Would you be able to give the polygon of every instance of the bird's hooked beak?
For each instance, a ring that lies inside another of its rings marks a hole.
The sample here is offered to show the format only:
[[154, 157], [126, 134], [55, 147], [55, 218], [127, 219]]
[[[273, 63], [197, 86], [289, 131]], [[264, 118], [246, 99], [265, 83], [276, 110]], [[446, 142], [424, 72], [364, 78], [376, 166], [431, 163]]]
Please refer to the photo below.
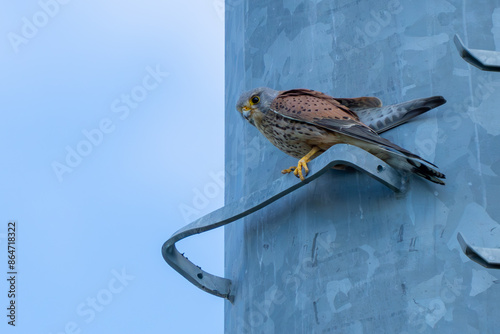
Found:
[[242, 108], [242, 115], [243, 115], [245, 119], [249, 120], [249, 119], [251, 115], [251, 108], [249, 106], [245, 105]]

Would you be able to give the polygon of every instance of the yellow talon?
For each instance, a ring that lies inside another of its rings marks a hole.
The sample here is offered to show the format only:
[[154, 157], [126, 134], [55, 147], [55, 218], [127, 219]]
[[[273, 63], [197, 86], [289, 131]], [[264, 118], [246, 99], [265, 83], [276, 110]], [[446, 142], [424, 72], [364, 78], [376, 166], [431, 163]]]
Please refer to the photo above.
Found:
[[289, 168], [281, 171], [282, 174], [287, 174], [294, 171], [296, 168], [297, 167], [293, 166]]
[[303, 158], [299, 160], [297, 167], [294, 172], [294, 175], [298, 177], [303, 181], [305, 180], [305, 178], [302, 172], [302, 168], [304, 168], [306, 177], [309, 172], [309, 169], [307, 165], [308, 160], [306, 160]]
[[294, 175], [298, 177], [303, 181], [305, 179], [302, 173], [302, 168], [303, 166], [306, 171], [306, 176], [308, 172], [309, 171], [306, 163], [302, 161], [302, 158], [299, 162], [297, 167], [295, 166], [293, 166], [287, 169], [281, 171], [283, 175], [284, 174], [287, 174], [293, 172]]
[[304, 182], [305, 178], [302, 171], [302, 168], [304, 168], [306, 177], [309, 172], [309, 167], [308, 169], [307, 163], [311, 161], [311, 157], [315, 155], [320, 150], [318, 147], [314, 146], [309, 153], [299, 160], [298, 163], [297, 167], [293, 166], [287, 169], [283, 170], [282, 171], [283, 174], [287, 174], [293, 171], [294, 175], [298, 177]]

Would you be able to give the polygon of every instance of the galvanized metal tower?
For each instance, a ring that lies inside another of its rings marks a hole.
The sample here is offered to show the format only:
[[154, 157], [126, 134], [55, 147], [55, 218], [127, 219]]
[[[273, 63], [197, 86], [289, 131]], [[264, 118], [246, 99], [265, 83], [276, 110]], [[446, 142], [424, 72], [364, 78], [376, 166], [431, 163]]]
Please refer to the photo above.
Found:
[[233, 302], [226, 301], [226, 333], [495, 333], [500, 326], [500, 271], [485, 268], [469, 260], [460, 249], [456, 233], [461, 232], [468, 242], [479, 246], [500, 247], [500, 112], [500, 73], [482, 71], [468, 64], [459, 56], [452, 37], [458, 32], [466, 45], [478, 49], [500, 50], [500, 1], [429, 0], [357, 1], [301, 1], [227, 0], [226, 8], [226, 203], [236, 202], [257, 190], [276, 185], [271, 183], [282, 177], [279, 171], [297, 162], [277, 150], [255, 129], [242, 120], [233, 107], [241, 91], [265, 85], [276, 89], [311, 88], [339, 97], [376, 96], [387, 104], [440, 94], [448, 100], [447, 104], [411, 122], [386, 133], [385, 137], [437, 164], [447, 177], [447, 185], [442, 187], [413, 177], [406, 192], [398, 194], [363, 173], [332, 171], [225, 229], [225, 267]]

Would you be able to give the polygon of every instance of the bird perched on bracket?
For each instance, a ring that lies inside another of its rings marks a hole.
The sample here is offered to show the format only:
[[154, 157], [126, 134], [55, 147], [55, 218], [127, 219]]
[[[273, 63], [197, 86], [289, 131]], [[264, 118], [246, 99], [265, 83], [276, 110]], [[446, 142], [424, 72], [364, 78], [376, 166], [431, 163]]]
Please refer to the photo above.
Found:
[[440, 96], [419, 99], [385, 107], [377, 97], [335, 98], [317, 91], [302, 89], [278, 91], [265, 87], [260, 87], [244, 93], [239, 98], [236, 107], [243, 117], [253, 125], [274, 145], [286, 154], [299, 159], [298, 164], [282, 171], [284, 174], [292, 172], [303, 181], [309, 172], [307, 164], [335, 144], [344, 143], [360, 147], [397, 169], [411, 172], [430, 181], [444, 185], [445, 175], [438, 171], [435, 165], [381, 137], [378, 134], [401, 124], [418, 115], [445, 103], [445, 99]]

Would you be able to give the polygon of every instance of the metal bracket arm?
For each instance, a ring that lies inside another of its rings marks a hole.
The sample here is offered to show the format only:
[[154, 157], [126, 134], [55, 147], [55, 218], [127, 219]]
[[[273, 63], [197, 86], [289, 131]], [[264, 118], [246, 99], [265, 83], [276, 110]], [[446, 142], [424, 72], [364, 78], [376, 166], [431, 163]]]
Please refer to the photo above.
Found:
[[228, 224], [246, 216], [268, 205], [286, 195], [316, 179], [336, 165], [347, 165], [366, 173], [396, 192], [401, 192], [404, 185], [403, 177], [394, 169], [378, 158], [357, 147], [344, 144], [339, 144], [334, 146], [310, 163], [310, 172], [305, 181], [301, 181], [295, 177], [286, 174], [270, 184], [268, 188], [257, 191], [241, 199], [204, 216], [175, 232], [164, 244], [162, 248], [162, 255], [166, 262], [189, 281], [196, 286], [207, 292], [232, 301], [234, 296], [231, 295], [231, 280], [213, 275], [206, 272], [190, 261], [174, 247], [176, 242], [189, 236], [207, 231]]
[[461, 57], [466, 61], [476, 67], [482, 70], [487, 71], [500, 71], [500, 52], [485, 50], [474, 49], [470, 49], [466, 48], [458, 35], [454, 35], [454, 41], [455, 45]]
[[464, 239], [461, 233], [457, 233], [457, 238], [462, 250], [470, 259], [479, 264], [487, 268], [500, 269], [500, 248], [488, 248], [473, 246]]

